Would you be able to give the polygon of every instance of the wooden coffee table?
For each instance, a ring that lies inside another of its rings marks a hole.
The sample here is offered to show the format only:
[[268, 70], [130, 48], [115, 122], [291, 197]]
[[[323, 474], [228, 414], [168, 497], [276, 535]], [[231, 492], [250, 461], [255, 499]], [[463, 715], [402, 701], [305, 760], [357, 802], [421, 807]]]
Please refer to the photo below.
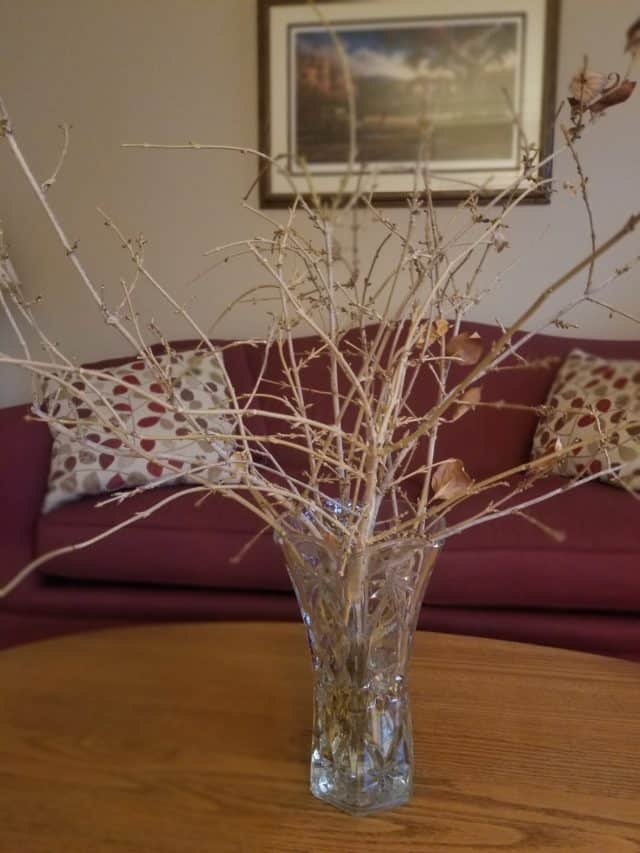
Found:
[[640, 665], [527, 645], [425, 633], [417, 635], [411, 674], [417, 768], [415, 794], [410, 804], [395, 811], [359, 818], [349, 817], [312, 798], [308, 791], [311, 673], [304, 633], [300, 625], [219, 623], [114, 630], [51, 640], [0, 653], [0, 853], [209, 853], [380, 851], [557, 851], [612, 853], [640, 850]]

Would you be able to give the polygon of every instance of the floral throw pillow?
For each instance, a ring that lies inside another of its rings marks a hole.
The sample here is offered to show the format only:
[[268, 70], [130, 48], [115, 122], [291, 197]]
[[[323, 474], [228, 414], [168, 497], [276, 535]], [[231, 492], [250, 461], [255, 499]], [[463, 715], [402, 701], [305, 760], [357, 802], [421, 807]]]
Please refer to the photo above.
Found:
[[[57, 385], [46, 397], [44, 407], [59, 423], [50, 422], [53, 444], [47, 492], [43, 506], [44, 513], [79, 497], [146, 486], [192, 482], [188, 474], [196, 474], [212, 483], [231, 478], [234, 440], [212, 436], [203, 441], [203, 433], [233, 435], [233, 416], [200, 414], [200, 410], [227, 408], [229, 403], [224, 383], [221, 353], [191, 352], [162, 355], [158, 360], [170, 379], [170, 387], [164, 387], [158, 374], [139, 359], [105, 371], [110, 376], [103, 378], [71, 377], [71, 389]], [[169, 399], [168, 393], [184, 412], [174, 412], [160, 401]]]
[[603, 359], [575, 348], [568, 356], [558, 372], [547, 401], [548, 414], [541, 418], [535, 434], [532, 451], [532, 459], [554, 451], [558, 438], [564, 448], [580, 443], [574, 450], [557, 463], [554, 472], [570, 477], [593, 474], [621, 464], [618, 476], [604, 475], [603, 480], [635, 490], [640, 490], [640, 361]]

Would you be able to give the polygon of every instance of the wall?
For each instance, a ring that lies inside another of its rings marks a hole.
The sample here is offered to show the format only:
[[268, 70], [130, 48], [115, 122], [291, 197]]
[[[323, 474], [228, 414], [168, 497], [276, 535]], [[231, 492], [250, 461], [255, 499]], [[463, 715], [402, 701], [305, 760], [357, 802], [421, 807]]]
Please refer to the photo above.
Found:
[[[90, 272], [114, 299], [131, 268], [119, 244], [105, 228], [95, 206], [103, 207], [128, 235], [146, 234], [148, 264], [175, 294], [187, 296], [204, 325], [244, 288], [261, 278], [254, 267], [244, 261], [219, 267], [193, 284], [185, 285], [208, 265], [202, 253], [211, 246], [269, 230], [239, 204], [255, 175], [255, 164], [249, 157], [230, 153], [122, 150], [125, 141], [181, 142], [188, 139], [243, 145], [257, 144], [256, 15], [253, 0], [0, 0], [0, 91], [13, 117], [16, 132], [40, 179], [48, 176], [56, 160], [61, 136], [56, 124], [63, 120], [73, 124], [71, 150], [59, 182], [49, 195]], [[0, 146], [0, 210], [14, 261], [30, 297], [42, 296], [41, 314], [51, 332], [75, 358], [86, 359], [122, 352], [122, 343], [101, 322], [4, 144]], [[544, 284], [578, 259], [589, 245], [580, 201], [563, 191], [547, 206], [517, 210], [508, 234], [515, 254], [503, 253], [486, 273], [487, 283], [501, 272], [501, 288], [474, 313], [477, 319], [508, 321]], [[605, 237], [640, 204], [640, 92], [596, 125], [583, 147], [599, 235]], [[564, 0], [560, 39], [559, 92], [587, 52], [594, 66], [604, 70], [623, 69], [623, 32], [638, 13], [636, 0], [619, 0], [608, 4], [587, 0]], [[617, 315], [609, 319], [589, 309], [575, 318], [581, 328], [568, 331], [603, 337], [634, 337], [637, 327]], [[247, 306], [226, 318], [220, 330], [228, 337], [259, 335], [265, 324], [263, 309]], [[0, 370], [0, 406], [27, 398], [28, 386], [16, 370]], [[617, 304], [640, 315], [640, 272], [634, 272], [617, 287]], [[172, 337], [189, 336], [184, 322], [170, 311], [153, 308], [153, 316]], [[599, 275], [638, 252], [639, 238], [633, 235], [613, 257], [600, 265]], [[0, 318], [0, 349], [17, 351], [7, 322]], [[573, 178], [568, 161], [555, 169], [560, 181]], [[151, 312], [148, 289], [141, 292], [141, 313]]]

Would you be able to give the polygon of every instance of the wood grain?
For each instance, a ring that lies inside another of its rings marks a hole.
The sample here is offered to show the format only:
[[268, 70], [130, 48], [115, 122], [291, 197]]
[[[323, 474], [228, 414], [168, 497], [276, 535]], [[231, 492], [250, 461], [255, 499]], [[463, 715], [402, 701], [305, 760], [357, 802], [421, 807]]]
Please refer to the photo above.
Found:
[[589, 851], [623, 853], [640, 850], [640, 668], [632, 663], [550, 649], [471, 638], [420, 633], [415, 642], [412, 683], [417, 769], [415, 796], [407, 807], [374, 816], [353, 819], [313, 799], [308, 792], [308, 753], [310, 737], [310, 667], [303, 630], [299, 625], [218, 623], [104, 631], [34, 644], [0, 653], [0, 853], [202, 853], [206, 851], [294, 853], [454, 851]]

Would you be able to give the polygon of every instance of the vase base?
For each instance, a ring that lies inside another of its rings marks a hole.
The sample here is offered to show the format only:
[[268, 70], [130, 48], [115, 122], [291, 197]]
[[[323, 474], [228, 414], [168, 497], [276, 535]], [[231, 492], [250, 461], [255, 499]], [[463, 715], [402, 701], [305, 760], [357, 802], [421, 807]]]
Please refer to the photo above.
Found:
[[364, 815], [383, 810], [395, 809], [407, 803], [411, 796], [412, 788], [410, 780], [397, 776], [377, 781], [368, 789], [364, 789], [353, 782], [339, 783], [329, 774], [322, 772], [312, 772], [310, 789], [314, 797], [344, 812], [354, 815]]

